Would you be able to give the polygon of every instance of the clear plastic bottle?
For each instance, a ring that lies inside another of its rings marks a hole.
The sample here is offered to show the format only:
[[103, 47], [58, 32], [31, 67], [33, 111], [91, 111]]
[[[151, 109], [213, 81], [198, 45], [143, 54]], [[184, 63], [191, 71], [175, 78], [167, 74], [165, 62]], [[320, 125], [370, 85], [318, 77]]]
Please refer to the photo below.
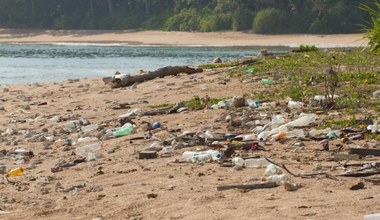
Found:
[[269, 165], [270, 163], [264, 158], [254, 158], [250, 159], [246, 159], [244, 162], [245, 167], [252, 167], [256, 168], [265, 167]]
[[81, 130], [84, 132], [88, 132], [98, 129], [98, 125], [96, 124], [92, 124], [85, 126], [81, 127]]
[[268, 177], [268, 182], [276, 183], [276, 184], [280, 185], [286, 183], [288, 183], [290, 181], [290, 177], [288, 175], [284, 174], [279, 174], [281, 175], [272, 175]]
[[215, 160], [220, 160], [222, 156], [220, 152], [216, 150], [207, 150], [206, 153], [210, 154], [212, 160], [217, 161]]
[[0, 164], [0, 174], [5, 174], [6, 172], [6, 165], [2, 164]]
[[232, 159], [232, 163], [237, 167], [243, 167], [245, 162], [243, 158], [239, 157], [235, 157]]
[[273, 164], [269, 164], [266, 169], [264, 175], [269, 176], [277, 174], [281, 174], [282, 172], [282, 170], [277, 166]]
[[16, 176], [20, 176], [24, 173], [24, 169], [22, 167], [18, 167], [16, 168], [15, 168], [11, 170], [8, 172], [8, 176], [14, 177]]
[[84, 137], [82, 138], [78, 138], [77, 143], [85, 143], [98, 141], [98, 138], [96, 137]]
[[301, 114], [299, 118], [293, 121], [289, 122], [286, 124], [284, 124], [288, 127], [302, 127], [307, 126], [316, 121], [317, 117], [317, 115], [313, 114]]
[[117, 137], [129, 135], [133, 130], [133, 125], [130, 123], [126, 123], [122, 128], [113, 132], [113, 136]]
[[192, 162], [206, 162], [211, 160], [211, 155], [209, 153], [203, 152], [185, 151], [184, 153], [183, 151], [182, 157], [185, 161]]
[[306, 105], [302, 102], [296, 101], [289, 101], [288, 104], [288, 108], [290, 109], [297, 110], [301, 109]]
[[95, 152], [100, 150], [101, 149], [101, 145], [98, 143], [93, 143], [95, 144], [86, 145], [81, 147], [77, 147], [75, 150], [76, 155], [82, 155], [82, 156], [86, 155], [90, 152], [94, 153]]

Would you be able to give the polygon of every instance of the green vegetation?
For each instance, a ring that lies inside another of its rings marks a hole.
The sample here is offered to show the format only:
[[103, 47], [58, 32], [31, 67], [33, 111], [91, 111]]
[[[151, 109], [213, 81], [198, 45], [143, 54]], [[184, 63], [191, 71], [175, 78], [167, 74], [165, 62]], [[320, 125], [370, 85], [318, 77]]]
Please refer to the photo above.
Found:
[[365, 27], [364, 28], [366, 32], [366, 36], [369, 40], [369, 46], [371, 51], [378, 53], [380, 53], [380, 3], [376, 1], [376, 2], [373, 3], [374, 8], [369, 5], [362, 4], [361, 3], [360, 8], [368, 13], [371, 17], [371, 23], [367, 24], [369, 25]]
[[[254, 67], [255, 71], [254, 75], [263, 78], [267, 78], [271, 79], [275, 73], [277, 79], [270, 85], [264, 90], [256, 90], [252, 92], [252, 96], [260, 100], [266, 99], [274, 101], [281, 100], [287, 97], [305, 102], [310, 106], [316, 103], [311, 102], [317, 94], [326, 97], [326, 82], [329, 90], [327, 91], [331, 96], [331, 92], [338, 96], [333, 101], [333, 106], [328, 106], [328, 108], [341, 109], [352, 112], [358, 111], [362, 108], [379, 109], [380, 105], [380, 98], [373, 97], [372, 93], [380, 88], [380, 59], [379, 55], [358, 49], [347, 50], [341, 49], [336, 50], [320, 51], [316, 51], [301, 53], [291, 53], [274, 57], [261, 57], [255, 64], [242, 66], [230, 71], [229, 74], [232, 77], [252, 77], [246, 73], [247, 69]], [[337, 78], [330, 78], [329, 71], [326, 70], [330, 69], [337, 73]], [[317, 108], [322, 108], [322, 105], [316, 105]]]
[[154, 105], [148, 106], [153, 109], [157, 109], [170, 108], [174, 106], [174, 104], [164, 103], [165, 104]]
[[318, 48], [314, 45], [311, 46], [307, 45], [300, 45], [299, 50], [301, 52], [305, 52], [318, 51]]
[[[207, 1], [193, 0], [136, 0], [132, 1], [110, 0], [85, 0], [81, 1], [71, 0], [0, 0], [0, 27], [17, 28], [44, 28], [67, 29], [158, 29], [176, 31], [213, 31], [232, 30], [236, 31], [253, 30], [257, 33], [279, 34], [286, 33], [349, 33], [361, 31], [358, 25], [373, 21], [378, 14], [372, 14], [377, 10], [364, 6], [370, 4], [372, 0], [280, 0], [211, 0]], [[360, 4], [366, 11], [358, 9]], [[378, 34], [371, 32], [371, 37]]]
[[[194, 96], [192, 99], [188, 100], [185, 101], [185, 106], [192, 110], [198, 110], [202, 109], [206, 107], [206, 104], [204, 100], [198, 96]], [[221, 101], [228, 99], [229, 98], [210, 98], [208, 102], [209, 107], [210, 106], [214, 104], [216, 104]]]

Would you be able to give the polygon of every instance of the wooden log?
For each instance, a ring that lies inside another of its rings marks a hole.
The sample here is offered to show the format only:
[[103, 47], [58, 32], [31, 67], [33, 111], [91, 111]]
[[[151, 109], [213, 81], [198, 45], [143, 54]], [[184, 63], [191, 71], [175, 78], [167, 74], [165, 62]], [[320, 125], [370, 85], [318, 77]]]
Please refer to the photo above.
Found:
[[114, 77], [111, 80], [107, 77], [103, 78], [104, 82], [111, 85], [111, 88], [115, 88], [126, 87], [132, 85], [136, 83], [139, 83], [157, 78], [158, 77], [160, 78], [171, 75], [177, 75], [181, 73], [193, 74], [194, 73], [203, 72], [203, 68], [193, 68], [186, 66], [165, 66], [167, 67], [160, 68], [154, 71], [139, 75], [123, 75], [118, 72], [116, 72]]
[[376, 156], [380, 156], [380, 149], [371, 149], [361, 148], [351, 147], [350, 149], [350, 153], [353, 154], [355, 154], [363, 156], [372, 155]]
[[278, 187], [279, 185], [275, 183], [258, 183], [258, 184], [240, 185], [234, 185], [218, 186], [217, 189], [218, 191], [222, 191], [226, 190], [235, 189], [249, 190], [258, 189], [271, 188]]

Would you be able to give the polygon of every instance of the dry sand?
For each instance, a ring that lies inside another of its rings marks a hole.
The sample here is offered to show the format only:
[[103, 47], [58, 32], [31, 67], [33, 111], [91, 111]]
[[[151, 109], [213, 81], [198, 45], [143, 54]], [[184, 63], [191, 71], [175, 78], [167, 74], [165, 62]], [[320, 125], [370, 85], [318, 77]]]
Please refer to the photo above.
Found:
[[197, 45], [220, 46], [299, 46], [300, 44], [307, 45], [318, 45], [330, 47], [355, 46], [365, 46], [368, 41], [363, 38], [363, 34], [324, 35], [261, 35], [242, 32], [215, 32], [209, 33], [187, 32], [140, 31], [126, 31], [74, 30], [57, 31], [47, 30], [30, 30], [8, 29], [0, 29], [0, 43], [41, 43], [64, 42], [97, 43], [121, 43], [138, 44], [161, 45]]
[[[152, 144], [154, 140], [128, 140], [132, 137], [145, 136], [140, 126], [145, 122], [159, 121], [165, 129], [159, 129], [153, 132], [157, 138], [171, 137], [165, 130], [180, 129], [184, 131], [211, 131], [228, 132], [228, 124], [225, 120], [215, 121], [229, 110], [201, 110], [175, 114], [139, 117], [132, 119], [138, 127], [132, 135], [102, 141], [101, 155], [94, 161], [81, 163], [52, 174], [51, 169], [61, 160], [68, 162], [78, 158], [75, 154], [75, 148], [86, 144], [76, 144], [65, 151], [63, 147], [48, 143], [41, 136], [52, 136], [56, 139], [71, 138], [75, 141], [79, 136], [96, 136], [104, 129], [118, 126], [114, 120], [126, 113], [128, 109], [115, 110], [111, 108], [114, 103], [132, 102], [131, 108], [150, 110], [149, 106], [167, 103], [173, 103], [189, 99], [196, 95], [203, 97], [207, 94], [213, 98], [228, 97], [249, 94], [255, 90], [267, 90], [257, 81], [232, 78], [228, 80], [226, 69], [219, 72], [208, 71], [192, 75], [182, 74], [178, 76], [152, 80], [139, 84], [136, 88], [111, 89], [99, 79], [93, 79], [37, 85], [16, 85], [1, 89], [1, 105], [0, 129], [3, 133], [9, 128], [16, 130], [19, 134], [1, 136], [0, 150], [11, 151], [16, 148], [31, 149], [36, 155], [23, 164], [9, 157], [0, 159], [0, 163], [4, 164], [10, 169], [20, 166], [26, 169], [23, 176], [8, 178], [13, 184], [7, 182], [4, 177], [0, 175], [0, 219], [93, 219], [97, 217], [104, 219], [361, 219], [364, 214], [379, 212], [380, 202], [380, 187], [365, 181], [365, 189], [354, 191], [348, 189], [360, 179], [340, 177], [336, 181], [323, 176], [307, 179], [292, 176], [292, 182], [304, 186], [293, 192], [286, 191], [283, 187], [245, 191], [235, 190], [217, 191], [217, 185], [248, 184], [261, 182], [265, 168], [246, 168], [242, 170], [236, 170], [232, 167], [222, 167], [215, 163], [196, 164], [186, 163], [172, 163], [176, 159], [181, 159], [181, 153], [187, 149], [176, 149], [173, 156], [147, 160], [138, 160], [136, 152]], [[282, 144], [275, 142], [265, 145], [270, 151], [252, 151], [240, 153], [244, 156], [267, 156], [286, 166], [295, 173], [326, 172], [336, 174], [344, 172], [342, 162], [329, 161], [333, 152], [322, 151], [317, 141], [305, 141], [305, 148], [296, 152], [292, 146], [294, 139]], [[55, 116], [65, 117], [80, 114], [72, 119], [84, 118], [100, 126], [99, 131], [66, 133], [62, 128], [67, 121], [52, 121]], [[67, 39], [83, 41], [89, 39], [104, 41], [103, 36], [134, 36], [123, 40], [152, 44], [165, 42], [149, 37], [138, 38], [136, 33], [98, 33], [93, 36], [67, 38], [67, 33], [57, 37], [56, 41]], [[252, 109], [252, 116], [265, 121], [264, 113], [271, 115], [270, 111]], [[28, 38], [8, 39], [9, 43], [23, 40], [36, 41], [42, 34]], [[225, 38], [213, 41], [209, 38], [202, 43], [223, 42], [227, 45], [236, 45]], [[342, 142], [338, 139], [331, 143], [331, 151], [336, 150]], [[189, 44], [202, 44], [201, 39], [193, 39]], [[237, 34], [237, 38], [244, 36], [249, 43], [249, 34]], [[372, 145], [372, 142], [355, 141], [355, 143]], [[247, 130], [236, 128], [233, 132], [248, 132]], [[175, 33], [180, 36], [190, 35], [193, 33]], [[232, 33], [221, 33], [221, 35], [232, 37]], [[347, 145], [343, 143], [343, 151], [347, 152]], [[184, 44], [183, 38], [178, 37], [178, 42]], [[367, 158], [366, 161], [376, 161], [376, 158]], [[199, 145], [189, 149], [207, 147]], [[23, 134], [28, 128], [31, 134]], [[208, 36], [219, 36], [217, 32]], [[281, 100], [281, 105], [285, 107], [285, 102]], [[46, 102], [46, 106], [37, 104]], [[327, 117], [319, 114], [320, 118]]]

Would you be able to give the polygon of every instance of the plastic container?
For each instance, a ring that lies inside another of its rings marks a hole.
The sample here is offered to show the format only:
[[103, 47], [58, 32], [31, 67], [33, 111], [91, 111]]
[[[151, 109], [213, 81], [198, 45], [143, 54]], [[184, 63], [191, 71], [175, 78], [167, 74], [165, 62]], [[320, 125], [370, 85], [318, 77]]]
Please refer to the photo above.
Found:
[[160, 154], [168, 154], [172, 155], [174, 151], [173, 146], [165, 146], [165, 148], [164, 146], [160, 152]]
[[73, 129], [77, 128], [79, 124], [77, 121], [68, 121], [70, 122], [66, 122], [65, 125], [67, 127]]
[[309, 136], [314, 137], [320, 136], [321, 135], [325, 135], [331, 131], [331, 129], [329, 128], [325, 128], [327, 129], [317, 130], [310, 130], [309, 132]]
[[13, 169], [8, 172], [8, 176], [13, 177], [17, 176], [21, 176], [24, 172], [24, 169], [22, 167], [18, 167]]
[[233, 140], [248, 141], [257, 140], [257, 138], [256, 134], [252, 133], [252, 134], [239, 135], [233, 138]]
[[232, 159], [232, 163], [237, 167], [243, 167], [245, 162], [243, 158], [239, 157], [235, 157]]
[[152, 128], [155, 129], [162, 127], [161, 126], [160, 122], [153, 122], [152, 124]]
[[6, 172], [6, 165], [2, 164], [0, 164], [0, 174], [5, 174]]
[[254, 158], [250, 159], [246, 159], [244, 162], [245, 167], [250, 167], [259, 168], [268, 166], [268, 165], [272, 163], [270, 163], [264, 158]]
[[98, 141], [99, 139], [95, 137], [85, 137], [83, 138], [78, 138], [77, 143], [85, 143]]
[[378, 125], [376, 124], [372, 124], [374, 125], [369, 125], [367, 126], [367, 130], [370, 130], [372, 134], [373, 133], [376, 133], [379, 129], [378, 130]]
[[260, 135], [257, 136], [257, 140], [260, 141], [265, 141], [270, 134], [270, 131], [264, 131], [258, 134]]
[[270, 85], [271, 84], [271, 80], [267, 79], [262, 79], [261, 82], [263, 85]]
[[184, 153], [183, 151], [182, 157], [185, 161], [192, 162], [207, 162], [211, 160], [211, 155], [207, 153], [203, 152], [185, 151]]
[[287, 106], [288, 106], [289, 109], [296, 110], [302, 109], [305, 105], [305, 103], [297, 101], [289, 101]]
[[380, 213], [376, 213], [376, 214], [365, 215], [363, 218], [363, 220], [379, 220], [380, 218]]
[[212, 160], [217, 161], [215, 160], [220, 160], [222, 156], [220, 152], [216, 150], [207, 150], [206, 153], [210, 154], [212, 159]]
[[275, 175], [277, 174], [281, 174], [282, 172], [282, 170], [277, 166], [273, 164], [269, 164], [266, 169], [264, 173], [264, 175], [269, 176]]
[[196, 162], [206, 162], [212, 160], [220, 160], [221, 158], [221, 154], [219, 151], [215, 150], [208, 150], [206, 151], [197, 152], [193, 151], [186, 151], [182, 154], [182, 158], [187, 161]]
[[113, 132], [113, 136], [117, 137], [129, 135], [133, 130], [133, 125], [130, 123], [126, 123], [122, 128]]
[[100, 144], [98, 143], [93, 143], [95, 144], [86, 145], [81, 147], [77, 147], [75, 150], [76, 155], [82, 155], [82, 156], [86, 155], [90, 152], [92, 152], [92, 153], [100, 150], [101, 148]]
[[279, 132], [279, 133], [274, 135], [271, 137], [271, 141], [284, 140], [282, 139], [289, 138], [299, 137], [301, 138], [305, 137], [305, 134], [303, 130], [301, 129], [296, 129], [298, 130], [294, 130], [286, 132]]
[[285, 126], [290, 127], [302, 127], [307, 126], [316, 121], [317, 115], [313, 114], [301, 114], [299, 118], [286, 124], [285, 125]]
[[88, 132], [98, 129], [98, 125], [96, 124], [92, 124], [85, 126], [81, 127], [81, 130], [84, 132]]
[[267, 178], [269, 183], [270, 182], [275, 183], [279, 185], [286, 183], [288, 183], [290, 181], [290, 177], [285, 174], [281, 174], [279, 175], [272, 175]]

